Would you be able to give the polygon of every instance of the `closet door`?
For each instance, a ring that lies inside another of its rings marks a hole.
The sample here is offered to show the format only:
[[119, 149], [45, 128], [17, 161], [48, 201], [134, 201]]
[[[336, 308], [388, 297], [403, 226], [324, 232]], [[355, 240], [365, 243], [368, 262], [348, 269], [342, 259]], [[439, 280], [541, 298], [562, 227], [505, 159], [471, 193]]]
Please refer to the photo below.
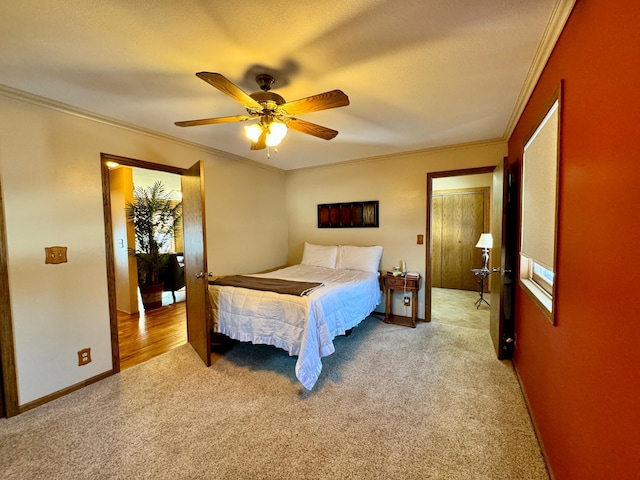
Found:
[[433, 255], [432, 286], [436, 287], [469, 290], [478, 290], [477, 281], [470, 269], [482, 267], [481, 250], [475, 247], [481, 233], [485, 232], [486, 211], [488, 199], [487, 188], [469, 191], [435, 192], [433, 198], [433, 225], [432, 229], [433, 247]]
[[443, 199], [443, 195], [433, 195], [431, 212], [432, 224], [432, 228], [431, 232], [432, 238], [432, 287], [442, 288], [442, 221]]

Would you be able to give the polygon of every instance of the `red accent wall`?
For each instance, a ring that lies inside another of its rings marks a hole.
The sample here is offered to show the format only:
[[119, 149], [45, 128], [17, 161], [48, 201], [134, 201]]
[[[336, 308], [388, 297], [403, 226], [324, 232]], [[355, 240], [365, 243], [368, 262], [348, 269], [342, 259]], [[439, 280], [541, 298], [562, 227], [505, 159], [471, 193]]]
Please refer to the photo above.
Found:
[[556, 479], [640, 479], [640, 3], [636, 0], [578, 0], [528, 104], [509, 141], [509, 163], [520, 164], [525, 139], [542, 115], [554, 91], [563, 79], [558, 249], [556, 326], [552, 326], [520, 286], [516, 292], [516, 344], [514, 360], [551, 472]]

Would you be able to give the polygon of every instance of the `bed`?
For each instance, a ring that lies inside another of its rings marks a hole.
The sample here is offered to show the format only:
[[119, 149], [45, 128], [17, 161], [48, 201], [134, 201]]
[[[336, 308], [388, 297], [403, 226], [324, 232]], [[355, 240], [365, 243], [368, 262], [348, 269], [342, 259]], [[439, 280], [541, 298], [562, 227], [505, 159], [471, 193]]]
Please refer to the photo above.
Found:
[[300, 264], [263, 274], [255, 274], [248, 277], [311, 283], [311, 288], [304, 294], [284, 294], [271, 291], [212, 284], [216, 281], [210, 281], [209, 294], [212, 326], [214, 330], [238, 341], [272, 345], [287, 351], [290, 355], [298, 357], [295, 369], [296, 377], [306, 389], [312, 390], [322, 370], [322, 358], [336, 351], [332, 339], [355, 327], [373, 311], [380, 302], [381, 296], [378, 274], [382, 250], [380, 246], [366, 247], [343, 245], [316, 245], [305, 242], [302, 260]]

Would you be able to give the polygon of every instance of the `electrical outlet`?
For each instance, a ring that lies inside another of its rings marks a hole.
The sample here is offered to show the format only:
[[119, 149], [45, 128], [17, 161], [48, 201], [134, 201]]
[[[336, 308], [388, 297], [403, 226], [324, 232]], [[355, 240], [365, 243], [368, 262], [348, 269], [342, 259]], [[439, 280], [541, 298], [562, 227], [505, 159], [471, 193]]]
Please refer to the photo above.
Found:
[[404, 305], [406, 306], [410, 306], [411, 302], [411, 297], [407, 296], [405, 296], [403, 300]]
[[91, 349], [89, 348], [85, 348], [79, 351], [78, 352], [78, 365], [81, 366], [86, 365], [91, 362]]

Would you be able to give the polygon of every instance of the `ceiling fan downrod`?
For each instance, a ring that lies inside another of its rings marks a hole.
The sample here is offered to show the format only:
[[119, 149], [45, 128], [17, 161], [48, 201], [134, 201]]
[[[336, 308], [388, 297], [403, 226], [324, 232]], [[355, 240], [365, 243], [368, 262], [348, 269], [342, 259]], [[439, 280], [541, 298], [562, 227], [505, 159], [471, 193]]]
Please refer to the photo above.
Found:
[[256, 76], [256, 82], [261, 90], [265, 91], [269, 91], [270, 90], [272, 85], [275, 83], [275, 78], [268, 74], [260, 74]]

